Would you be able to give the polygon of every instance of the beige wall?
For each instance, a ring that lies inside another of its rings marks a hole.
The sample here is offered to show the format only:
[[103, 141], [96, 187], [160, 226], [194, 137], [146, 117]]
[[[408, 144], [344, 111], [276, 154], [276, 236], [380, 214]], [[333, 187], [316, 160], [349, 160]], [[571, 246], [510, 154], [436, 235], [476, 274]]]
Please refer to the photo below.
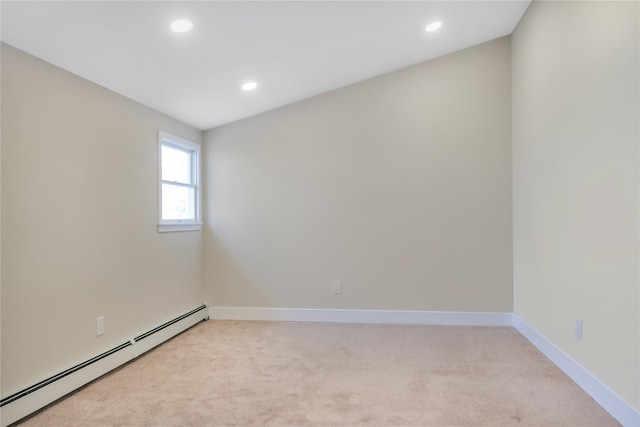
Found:
[[[124, 342], [139, 333], [201, 303], [202, 257], [202, 232], [157, 234], [158, 188], [157, 132], [159, 128], [197, 142], [201, 141], [201, 132], [10, 47], [2, 44], [2, 216], [2, 395], [9, 393]], [[99, 314], [106, 316], [106, 334], [96, 338], [96, 318]]]
[[[536, 2], [531, 6], [512, 36], [513, 76], [514, 264], [515, 312], [636, 408], [640, 408], [639, 215], [639, 43], [639, 4], [635, 2]], [[574, 321], [584, 319], [583, 341], [574, 338]]]
[[[1, 195], [2, 183], [1, 176], [2, 178], [2, 161], [1, 157], [2, 137], [1, 133], [2, 125], [2, 114], [1, 116], [2, 105], [1, 101], [2, 97], [2, 88], [0, 83], [0, 334], [2, 333], [2, 243], [1, 245], [2, 237], [2, 226], [1, 228], [2, 220], [2, 199]], [[3, 396], [1, 387], [2, 381], [2, 340], [0, 335], [0, 396]], [[0, 50], [0, 82], [1, 82], [2, 69], [1, 65], [2, 61], [2, 56]]]
[[[639, 158], [639, 61], [638, 4], [633, 2], [534, 2], [511, 39], [503, 38], [209, 131], [205, 136], [206, 175], [205, 296], [216, 306], [355, 308], [515, 312], [636, 407], [640, 409]], [[2, 44], [1, 274], [2, 396], [114, 346], [201, 301], [202, 233], [157, 233], [157, 129], [200, 142], [201, 132]], [[513, 265], [511, 225], [511, 91], [513, 86]], [[95, 317], [106, 315], [106, 335], [95, 338]], [[575, 318], [586, 321], [582, 342], [572, 337]], [[330, 280], [343, 280], [343, 295], [330, 295]]]
[[[221, 306], [292, 307], [512, 312], [512, 297], [510, 40], [503, 38], [206, 132], [205, 136], [206, 208], [205, 257], [205, 287], [211, 304]], [[343, 295], [329, 294], [332, 279], [343, 281]]]

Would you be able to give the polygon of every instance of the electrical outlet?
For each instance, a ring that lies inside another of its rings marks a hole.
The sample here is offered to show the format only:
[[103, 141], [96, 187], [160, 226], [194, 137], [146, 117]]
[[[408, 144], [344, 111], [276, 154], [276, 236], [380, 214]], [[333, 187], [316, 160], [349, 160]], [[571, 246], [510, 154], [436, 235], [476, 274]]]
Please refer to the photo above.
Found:
[[342, 292], [342, 282], [338, 280], [335, 280], [331, 282], [332, 286], [332, 293], [335, 294], [341, 294]]
[[105, 320], [104, 316], [101, 316], [96, 318], [96, 336], [100, 336], [104, 334], [105, 330]]
[[575, 336], [577, 339], [582, 340], [583, 330], [583, 320], [579, 319], [576, 319], [575, 326]]

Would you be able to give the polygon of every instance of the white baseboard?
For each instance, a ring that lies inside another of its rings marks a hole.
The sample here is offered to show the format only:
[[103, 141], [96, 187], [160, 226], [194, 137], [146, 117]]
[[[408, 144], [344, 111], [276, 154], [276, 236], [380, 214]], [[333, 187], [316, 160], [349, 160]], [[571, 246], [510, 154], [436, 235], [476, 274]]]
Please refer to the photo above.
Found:
[[73, 374], [67, 376], [56, 381], [2, 407], [1, 410], [0, 420], [2, 427], [4, 427], [17, 421], [38, 410], [86, 384], [133, 359], [134, 355], [130, 347], [128, 347], [92, 364]]
[[210, 307], [210, 318], [221, 320], [243, 320], [286, 321], [328, 322], [347, 323], [436, 325], [471, 326], [513, 326], [512, 313], [474, 312], [445, 312], [423, 311], [371, 310], [325, 309], [295, 308], [268, 308], [246, 307]]
[[197, 314], [180, 320], [153, 334], [140, 340], [136, 339], [134, 344], [112, 355], [4, 406], [0, 410], [0, 425], [4, 427], [28, 415], [158, 345], [208, 316], [213, 319], [242, 320], [294, 321], [385, 324], [445, 325], [462, 326], [513, 326], [526, 338], [624, 426], [640, 426], [640, 412], [630, 405], [583, 367], [518, 316], [512, 313], [404, 311], [385, 310], [306, 309], [290, 308], [219, 307], [209, 307]]
[[620, 423], [624, 426], [633, 427], [640, 426], [640, 412], [634, 408], [582, 366], [536, 330], [519, 316], [514, 313], [513, 318], [513, 326], [549, 359], [595, 400]]
[[132, 344], [115, 352], [82, 368], [69, 373], [65, 371], [55, 376], [64, 376], [40, 388], [32, 387], [33, 391], [29, 390], [28, 394], [11, 401], [0, 408], [0, 426], [5, 427], [27, 416], [118, 367], [132, 360], [149, 350], [208, 317], [209, 313], [207, 307], [182, 318], [176, 318], [165, 325], [149, 332], [154, 332], [150, 335], [131, 339]]
[[218, 307], [209, 307], [209, 314], [212, 319], [225, 320], [297, 321], [320, 322], [387, 324], [442, 325], [467, 326], [513, 326], [526, 338], [624, 426], [633, 427], [640, 427], [640, 413], [583, 367], [547, 339], [518, 316], [512, 313], [406, 311], [382, 310], [307, 309], [299, 308]]
[[131, 347], [135, 358], [170, 339], [176, 335], [205, 319], [209, 316], [208, 307], [195, 315], [189, 316], [174, 323], [142, 340], [136, 339], [135, 344]]

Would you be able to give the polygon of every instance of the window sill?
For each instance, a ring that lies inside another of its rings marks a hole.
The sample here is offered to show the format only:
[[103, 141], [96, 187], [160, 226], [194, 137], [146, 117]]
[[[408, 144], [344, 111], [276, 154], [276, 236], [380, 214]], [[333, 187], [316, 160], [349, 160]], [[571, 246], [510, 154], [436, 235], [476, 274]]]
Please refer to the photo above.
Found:
[[190, 223], [188, 224], [158, 224], [158, 232], [162, 233], [165, 232], [173, 232], [196, 231], [201, 231], [203, 223]]

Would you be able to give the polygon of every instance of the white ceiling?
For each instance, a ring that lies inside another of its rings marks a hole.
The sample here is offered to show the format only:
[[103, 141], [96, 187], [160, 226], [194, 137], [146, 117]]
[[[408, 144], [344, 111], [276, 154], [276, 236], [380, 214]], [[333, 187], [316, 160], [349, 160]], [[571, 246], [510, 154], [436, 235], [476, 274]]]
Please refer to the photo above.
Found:
[[[4, 1], [0, 3], [2, 41], [157, 110], [204, 130], [397, 69], [510, 34], [529, 5], [530, 0], [514, 1], [264, 1], [250, 2], [86, 1]], [[169, 30], [170, 23], [177, 18], [188, 18], [195, 24], [191, 32], [179, 34]], [[425, 25], [436, 20], [444, 22], [441, 29], [433, 33], [424, 32]], [[243, 92], [239, 85], [252, 79], [260, 85], [252, 92]]]

